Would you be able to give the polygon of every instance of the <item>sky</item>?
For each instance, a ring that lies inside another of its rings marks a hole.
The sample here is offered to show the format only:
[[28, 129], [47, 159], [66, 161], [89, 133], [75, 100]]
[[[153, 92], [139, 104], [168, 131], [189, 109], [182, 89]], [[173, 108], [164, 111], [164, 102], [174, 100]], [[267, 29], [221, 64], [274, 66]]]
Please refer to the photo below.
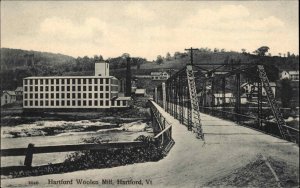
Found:
[[1, 47], [29, 50], [44, 51], [69, 55], [75, 57], [101, 55], [105, 58], [120, 56], [124, 53], [128, 53], [132, 56], [146, 57], [149, 61], [156, 59], [157, 55], [165, 56], [168, 51], [171, 55], [178, 51], [183, 52], [185, 48], [199, 48], [204, 47], [239, 51], [243, 48], [250, 53], [262, 46], [268, 46], [272, 55], [289, 52], [299, 54], [299, 24], [298, 12], [299, 6], [298, 1], [138, 1], [57, 1], [1, 1]]

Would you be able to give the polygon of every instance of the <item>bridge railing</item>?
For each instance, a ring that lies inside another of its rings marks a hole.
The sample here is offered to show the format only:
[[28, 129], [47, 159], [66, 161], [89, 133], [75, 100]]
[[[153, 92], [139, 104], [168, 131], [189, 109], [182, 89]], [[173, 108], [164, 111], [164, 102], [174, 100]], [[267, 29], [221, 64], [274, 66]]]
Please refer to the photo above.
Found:
[[166, 120], [166, 119], [153, 104], [152, 101], [149, 101], [150, 107], [154, 117], [160, 130], [154, 137], [158, 142], [163, 149], [166, 154], [171, 148], [174, 144], [174, 141], [172, 137], [172, 124]]
[[[233, 121], [241, 125], [243, 125], [254, 129], [277, 137], [281, 137], [281, 135], [278, 129], [277, 129], [273, 127], [277, 127], [277, 123], [263, 118], [259, 118], [256, 116], [252, 116], [248, 115], [240, 114], [233, 112], [233, 107], [232, 110], [221, 110], [224, 108], [220, 107], [219, 108], [215, 107], [202, 107], [204, 106], [200, 107], [200, 112], [214, 116], [227, 120]], [[286, 126], [285, 127], [290, 133], [293, 139], [294, 140], [288, 140], [290, 141], [297, 142], [295, 143], [299, 144], [299, 130], [292, 127]]]

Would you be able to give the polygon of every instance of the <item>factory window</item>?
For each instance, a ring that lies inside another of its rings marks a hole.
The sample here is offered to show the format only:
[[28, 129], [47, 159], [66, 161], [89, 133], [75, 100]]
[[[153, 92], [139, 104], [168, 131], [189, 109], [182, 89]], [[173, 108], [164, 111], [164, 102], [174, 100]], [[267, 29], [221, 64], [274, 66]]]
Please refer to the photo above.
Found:
[[70, 101], [68, 99], [67, 104], [67, 106], [70, 106]]
[[83, 86], [83, 91], [86, 91], [86, 86]]
[[56, 100], [56, 106], [59, 106], [59, 100]]
[[28, 93], [27, 95], [26, 93], [24, 98], [27, 99], [28, 97]]
[[95, 84], [99, 83], [97, 81], [99, 80], [95, 78], [94, 80], [94, 84]]
[[92, 91], [92, 86], [89, 86], [89, 91]]
[[89, 106], [92, 106], [92, 101], [90, 99], [89, 104]]
[[59, 79], [56, 79], [56, 83], [58, 86], [59, 82]]
[[98, 93], [94, 93], [94, 98], [98, 98]]
[[30, 94], [30, 99], [34, 98], [33, 97], [33, 94]]
[[89, 98], [92, 98], [92, 93], [89, 93]]
[[94, 102], [95, 107], [96, 106], [98, 106], [98, 101], [96, 99]]
[[49, 99], [47, 98], [49, 98], [49, 94], [47, 92], [45, 95], [45, 98]]
[[72, 91], [76, 91], [76, 86], [72, 86]]
[[81, 106], [81, 101], [79, 99], [78, 104], [78, 106]]
[[67, 93], [67, 97], [69, 100], [70, 96], [70, 93]]
[[56, 86], [56, 91], [59, 91], [59, 86]]
[[117, 106], [120, 106], [120, 101], [117, 101]]
[[64, 99], [65, 98], [65, 94], [63, 93], [61, 93], [61, 98]]
[[70, 91], [70, 86], [67, 86], [66, 90], [67, 88], [67, 91]]
[[49, 86], [45, 86], [45, 91], [49, 91]]
[[65, 87], [63, 86], [61, 86], [61, 91], [65, 91]]
[[100, 86], [100, 91], [103, 91], [103, 86]]
[[24, 85], [27, 85], [28, 81], [29, 80], [24, 80]]
[[49, 106], [49, 101], [45, 101], [45, 106]]
[[59, 96], [59, 93], [56, 93], [56, 97], [58, 100]]
[[86, 79], [83, 79], [83, 84], [86, 84]]
[[106, 79], [106, 84], [109, 84], [109, 79]]
[[92, 79], [89, 79], [89, 84], [92, 84]]
[[63, 78], [61, 81], [62, 84], [65, 84], [65, 80]]
[[51, 101], [51, 106], [54, 106], [54, 101]]
[[26, 86], [25, 89], [26, 92], [28, 90]]
[[106, 100], [105, 105], [108, 106], [109, 106], [109, 102], [110, 101]]
[[123, 102], [123, 106], [126, 106], [126, 101], [125, 100], [121, 101]]
[[40, 106], [43, 106], [44, 105], [42, 100], [41, 102], [40, 100]]
[[42, 100], [44, 96], [43, 97], [43, 93], [42, 94], [41, 92], [40, 97]]
[[43, 86], [40, 86], [40, 91], [43, 91]]
[[63, 99], [61, 102], [61, 106], [64, 106], [65, 105], [65, 101]]
[[36, 100], [38, 98], [38, 94], [36, 92], [35, 96]]
[[83, 101], [83, 106], [86, 106], [86, 101]]
[[24, 104], [26, 107], [28, 105], [28, 101], [25, 101]]
[[38, 106], [38, 101], [35, 101], [35, 106]]
[[115, 101], [111, 101], [111, 106], [114, 106], [115, 105]]
[[72, 97], [73, 99], [76, 98], [76, 94], [74, 93], [72, 93]]
[[106, 93], [106, 98], [109, 98], [109, 93]]
[[72, 79], [72, 84], [75, 84], [75, 79]]
[[30, 101], [30, 106], [33, 106], [33, 101]]
[[106, 91], [109, 91], [109, 86], [106, 86]]
[[81, 91], [81, 86], [78, 86], [77, 89], [77, 91]]
[[35, 85], [38, 85], [38, 80], [36, 78], [35, 83]]
[[94, 86], [94, 91], [97, 91], [98, 89], [98, 87], [96, 86]]
[[76, 106], [76, 101], [74, 99], [72, 102], [72, 106]]
[[103, 102], [104, 101], [100, 100], [100, 106], [103, 106]]
[[100, 93], [100, 98], [103, 98], [103, 93]]
[[103, 79], [101, 77], [100, 82], [100, 84], [103, 84]]
[[51, 91], [54, 91], [54, 86], [51, 86]]
[[41, 79], [40, 82], [41, 86], [43, 83], [43, 79]]
[[38, 91], [38, 86], [35, 86], [35, 91]]
[[81, 84], [81, 79], [78, 79], [77, 82], [79, 84]]
[[81, 93], [78, 93], [77, 96], [78, 99], [81, 99]]
[[51, 99], [55, 98], [54, 97], [54, 93], [51, 93]]
[[49, 83], [49, 80], [47, 79], [46, 78], [45, 82], [48, 86]]
[[33, 86], [30, 86], [30, 91], [33, 91]]
[[67, 79], [67, 84], [70, 84], [70, 79]]
[[53, 86], [54, 82], [54, 79], [51, 79], [51, 83]]

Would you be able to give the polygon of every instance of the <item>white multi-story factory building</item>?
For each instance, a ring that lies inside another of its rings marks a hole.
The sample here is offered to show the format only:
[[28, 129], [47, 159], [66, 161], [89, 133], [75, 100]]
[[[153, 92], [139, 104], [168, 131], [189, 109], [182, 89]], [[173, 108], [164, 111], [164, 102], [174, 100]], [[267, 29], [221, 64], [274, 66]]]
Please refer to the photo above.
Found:
[[109, 76], [109, 64], [105, 62], [95, 63], [95, 76], [76, 76], [42, 77], [28, 77], [23, 79], [23, 109], [88, 109], [92, 108], [96, 109], [101, 108], [121, 108], [129, 106], [128, 102], [132, 98], [128, 97], [118, 97], [118, 79], [112, 76]]

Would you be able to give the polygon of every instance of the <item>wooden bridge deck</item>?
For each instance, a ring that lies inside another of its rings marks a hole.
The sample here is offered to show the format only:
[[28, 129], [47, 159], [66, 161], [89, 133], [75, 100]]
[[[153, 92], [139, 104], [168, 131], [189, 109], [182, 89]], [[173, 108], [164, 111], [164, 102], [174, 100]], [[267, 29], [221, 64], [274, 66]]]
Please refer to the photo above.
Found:
[[[56, 185], [48, 185], [48, 179], [59, 180], [81, 179], [97, 181], [101, 184], [102, 179], [113, 179], [114, 185], [100, 185], [104, 187], [118, 187], [116, 183], [117, 179], [130, 180], [143, 180], [145, 186], [147, 186], [145, 179], [151, 179], [152, 183], [151, 187], [200, 187], [209, 181], [221, 176], [224, 176], [236, 169], [245, 166], [260, 154], [282, 160], [294, 166], [299, 167], [299, 147], [295, 144], [237, 125], [232, 122], [222, 120], [205, 114], [201, 114], [202, 123], [205, 136], [205, 142], [195, 138], [195, 134], [189, 132], [185, 126], [181, 124], [156, 104], [154, 104], [160, 111], [164, 113], [166, 120], [172, 123], [172, 134], [175, 144], [167, 156], [158, 162], [151, 162], [118, 167], [105, 169], [99, 169], [73, 172], [71, 173], [47, 175], [43, 176], [2, 180], [2, 186], [7, 186], [11, 185], [23, 187], [30, 186], [27, 181], [38, 181], [40, 186], [51, 187]], [[76, 183], [71, 186], [83, 186]], [[87, 185], [91, 187], [94, 185]]]

